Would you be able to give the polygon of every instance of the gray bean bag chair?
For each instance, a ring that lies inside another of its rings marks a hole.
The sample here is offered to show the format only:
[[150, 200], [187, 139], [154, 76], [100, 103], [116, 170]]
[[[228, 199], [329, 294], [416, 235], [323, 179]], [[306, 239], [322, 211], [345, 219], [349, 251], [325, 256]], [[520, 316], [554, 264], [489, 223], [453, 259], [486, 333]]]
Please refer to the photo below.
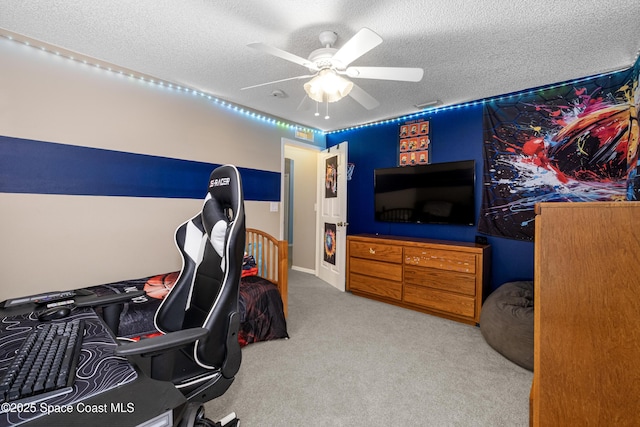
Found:
[[534, 349], [533, 342], [534, 318], [533, 281], [516, 281], [505, 283], [488, 296], [482, 307], [480, 319], [480, 328], [483, 336], [489, 345], [508, 359], [526, 369], [533, 371], [533, 357]]

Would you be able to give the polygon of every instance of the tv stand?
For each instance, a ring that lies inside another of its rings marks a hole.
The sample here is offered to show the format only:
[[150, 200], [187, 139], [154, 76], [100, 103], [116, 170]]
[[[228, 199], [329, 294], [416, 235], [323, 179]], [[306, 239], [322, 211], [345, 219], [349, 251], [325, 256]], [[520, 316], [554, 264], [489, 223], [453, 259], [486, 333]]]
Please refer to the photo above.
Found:
[[365, 234], [347, 236], [347, 259], [346, 288], [354, 294], [411, 309], [474, 325], [479, 323], [481, 306], [488, 289], [490, 265], [490, 246], [473, 243], [456, 242], [417, 238]]

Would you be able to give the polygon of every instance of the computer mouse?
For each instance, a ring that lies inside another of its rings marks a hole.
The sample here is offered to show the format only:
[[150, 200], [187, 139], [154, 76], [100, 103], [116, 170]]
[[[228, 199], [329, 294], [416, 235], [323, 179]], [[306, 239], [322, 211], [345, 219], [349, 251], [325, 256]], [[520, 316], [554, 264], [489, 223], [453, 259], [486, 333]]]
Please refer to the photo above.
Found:
[[55, 307], [43, 310], [38, 315], [38, 321], [49, 321], [64, 318], [68, 316], [71, 312], [71, 308], [62, 306], [58, 306], [60, 307]]

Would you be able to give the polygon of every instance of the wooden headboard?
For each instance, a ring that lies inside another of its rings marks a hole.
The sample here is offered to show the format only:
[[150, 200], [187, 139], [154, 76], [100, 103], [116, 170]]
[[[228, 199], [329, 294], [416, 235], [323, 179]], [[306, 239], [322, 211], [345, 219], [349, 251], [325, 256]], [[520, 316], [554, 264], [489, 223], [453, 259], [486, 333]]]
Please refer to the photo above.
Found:
[[246, 228], [245, 252], [254, 257], [258, 268], [258, 275], [270, 281], [276, 285], [281, 295], [285, 317], [289, 316], [288, 315], [288, 246], [287, 241], [279, 240], [267, 233], [253, 228]]

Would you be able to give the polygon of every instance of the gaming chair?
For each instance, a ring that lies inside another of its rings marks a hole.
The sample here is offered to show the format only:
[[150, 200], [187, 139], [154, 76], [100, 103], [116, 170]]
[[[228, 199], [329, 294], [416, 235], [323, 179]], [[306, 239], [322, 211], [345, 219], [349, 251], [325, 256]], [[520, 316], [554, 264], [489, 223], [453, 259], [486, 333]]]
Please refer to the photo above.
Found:
[[205, 198], [201, 213], [182, 224], [176, 231], [176, 244], [183, 258], [183, 266], [176, 282], [157, 310], [154, 320], [157, 329], [164, 334], [157, 337], [119, 345], [115, 354], [128, 357], [152, 378], [171, 382], [184, 394], [188, 401], [202, 403], [222, 395], [232, 383], [241, 363], [241, 351], [237, 336], [239, 328], [238, 298], [245, 239], [245, 218], [242, 186], [239, 173], [235, 166], [227, 165], [215, 168], [210, 177], [208, 192]]

